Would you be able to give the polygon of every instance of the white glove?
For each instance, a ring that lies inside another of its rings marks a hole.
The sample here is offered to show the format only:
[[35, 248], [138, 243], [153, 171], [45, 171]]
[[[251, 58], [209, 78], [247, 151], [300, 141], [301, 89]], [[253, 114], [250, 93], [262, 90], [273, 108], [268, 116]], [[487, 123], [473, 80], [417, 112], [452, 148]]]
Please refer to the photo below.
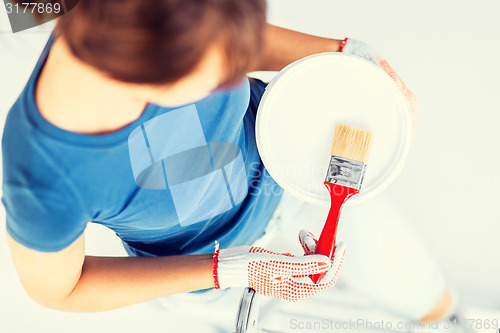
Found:
[[[215, 288], [242, 287], [250, 287], [259, 293], [268, 296], [280, 297], [288, 301], [294, 302], [306, 297], [313, 295], [334, 285], [338, 277], [345, 253], [345, 247], [342, 243], [337, 246], [333, 262], [327, 256], [311, 254], [310, 248], [315, 249], [316, 241], [310, 232], [301, 231], [299, 239], [304, 248], [306, 256], [296, 257], [288, 253], [278, 253], [255, 247], [244, 246], [228, 249], [219, 250], [217, 243], [214, 255], [214, 280]], [[325, 277], [318, 284], [314, 284], [309, 277], [310, 275], [326, 273]]]
[[415, 130], [416, 122], [418, 115], [418, 102], [416, 97], [396, 73], [386, 60], [381, 57], [371, 46], [361, 41], [349, 38], [345, 38], [342, 42], [339, 51], [343, 53], [362, 58], [369, 61], [382, 68], [394, 81], [400, 90], [407, 99], [412, 113], [413, 123], [413, 131]]

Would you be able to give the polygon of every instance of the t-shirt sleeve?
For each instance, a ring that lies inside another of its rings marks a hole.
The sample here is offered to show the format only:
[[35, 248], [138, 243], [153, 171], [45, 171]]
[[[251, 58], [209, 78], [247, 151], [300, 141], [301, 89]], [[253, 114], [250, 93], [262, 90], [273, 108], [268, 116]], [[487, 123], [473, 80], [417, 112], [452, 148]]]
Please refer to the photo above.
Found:
[[28, 145], [20, 145], [21, 137], [16, 140], [7, 140], [4, 135], [3, 146], [3, 195], [2, 199], [6, 212], [6, 228], [10, 236], [23, 245], [32, 249], [45, 252], [54, 252], [64, 249], [77, 239], [84, 231], [88, 221], [88, 217], [85, 213], [77, 191], [72, 185], [71, 178], [63, 168], [57, 162], [31, 147], [24, 148]]
[[77, 208], [78, 207], [69, 194], [63, 192], [59, 193], [53, 190], [42, 190], [9, 184], [4, 186], [4, 193], [2, 200], [6, 210], [6, 228], [10, 236], [23, 245], [32, 249], [44, 252], [55, 252], [64, 249], [72, 243], [84, 232], [87, 222]]

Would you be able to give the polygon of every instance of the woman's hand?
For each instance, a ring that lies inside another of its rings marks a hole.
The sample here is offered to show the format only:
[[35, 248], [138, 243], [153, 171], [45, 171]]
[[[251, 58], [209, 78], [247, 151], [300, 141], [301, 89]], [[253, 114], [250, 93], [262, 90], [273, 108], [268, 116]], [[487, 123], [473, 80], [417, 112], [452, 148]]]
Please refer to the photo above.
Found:
[[[239, 287], [250, 287], [259, 293], [268, 296], [279, 297], [291, 302], [313, 295], [334, 285], [338, 277], [345, 254], [345, 247], [342, 242], [336, 249], [334, 260], [330, 260], [327, 256], [313, 254], [315, 245], [314, 237], [309, 232], [301, 231], [299, 239], [305, 250], [305, 256], [296, 257], [289, 253], [278, 253], [255, 247], [244, 246], [228, 249], [216, 250], [214, 254], [214, 278], [216, 288]], [[326, 273], [325, 277], [317, 285], [310, 280], [310, 275]]]
[[363, 42], [351, 38], [347, 38], [342, 41], [339, 52], [359, 57], [367, 60], [382, 68], [394, 81], [404, 95], [408, 100], [412, 115], [413, 128], [411, 132], [415, 132], [416, 123], [418, 115], [418, 102], [416, 97], [396, 73], [386, 60], [381, 57], [372, 47]]

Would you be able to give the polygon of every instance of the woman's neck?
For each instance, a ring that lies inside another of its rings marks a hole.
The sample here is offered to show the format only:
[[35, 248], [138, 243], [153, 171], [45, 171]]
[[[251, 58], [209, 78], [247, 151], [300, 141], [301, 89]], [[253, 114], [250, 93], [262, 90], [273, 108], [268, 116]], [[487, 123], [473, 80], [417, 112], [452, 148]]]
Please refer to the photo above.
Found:
[[57, 38], [52, 47], [48, 58], [43, 68], [36, 87], [35, 98], [41, 115], [48, 121], [58, 127], [68, 131], [86, 134], [103, 134], [116, 131], [136, 120], [141, 114], [148, 102], [135, 97], [124, 84], [111, 80], [98, 71], [75, 58], [62, 38]]

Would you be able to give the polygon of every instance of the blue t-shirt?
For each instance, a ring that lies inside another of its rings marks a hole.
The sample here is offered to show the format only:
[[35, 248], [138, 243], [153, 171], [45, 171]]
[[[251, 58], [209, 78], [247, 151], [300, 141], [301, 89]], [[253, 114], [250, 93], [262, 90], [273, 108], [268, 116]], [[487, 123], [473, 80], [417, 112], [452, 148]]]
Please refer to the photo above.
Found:
[[14, 239], [27, 247], [41, 251], [58, 251], [68, 246], [82, 234], [88, 222], [95, 222], [110, 228], [126, 243], [129, 253], [137, 255], [169, 255], [213, 252], [214, 241], [218, 240], [222, 247], [250, 244], [261, 236], [280, 199], [282, 191], [265, 170], [258, 154], [255, 138], [255, 111], [265, 86], [253, 81], [251, 90], [247, 78], [235, 89], [215, 92], [197, 103], [176, 108], [167, 108], [149, 104], [137, 120], [116, 132], [102, 135], [86, 135], [63, 130], [46, 121], [38, 111], [35, 100], [35, 86], [53, 42], [53, 36], [49, 41], [25, 88], [8, 114], [3, 137], [3, 200], [7, 215], [7, 230]]

